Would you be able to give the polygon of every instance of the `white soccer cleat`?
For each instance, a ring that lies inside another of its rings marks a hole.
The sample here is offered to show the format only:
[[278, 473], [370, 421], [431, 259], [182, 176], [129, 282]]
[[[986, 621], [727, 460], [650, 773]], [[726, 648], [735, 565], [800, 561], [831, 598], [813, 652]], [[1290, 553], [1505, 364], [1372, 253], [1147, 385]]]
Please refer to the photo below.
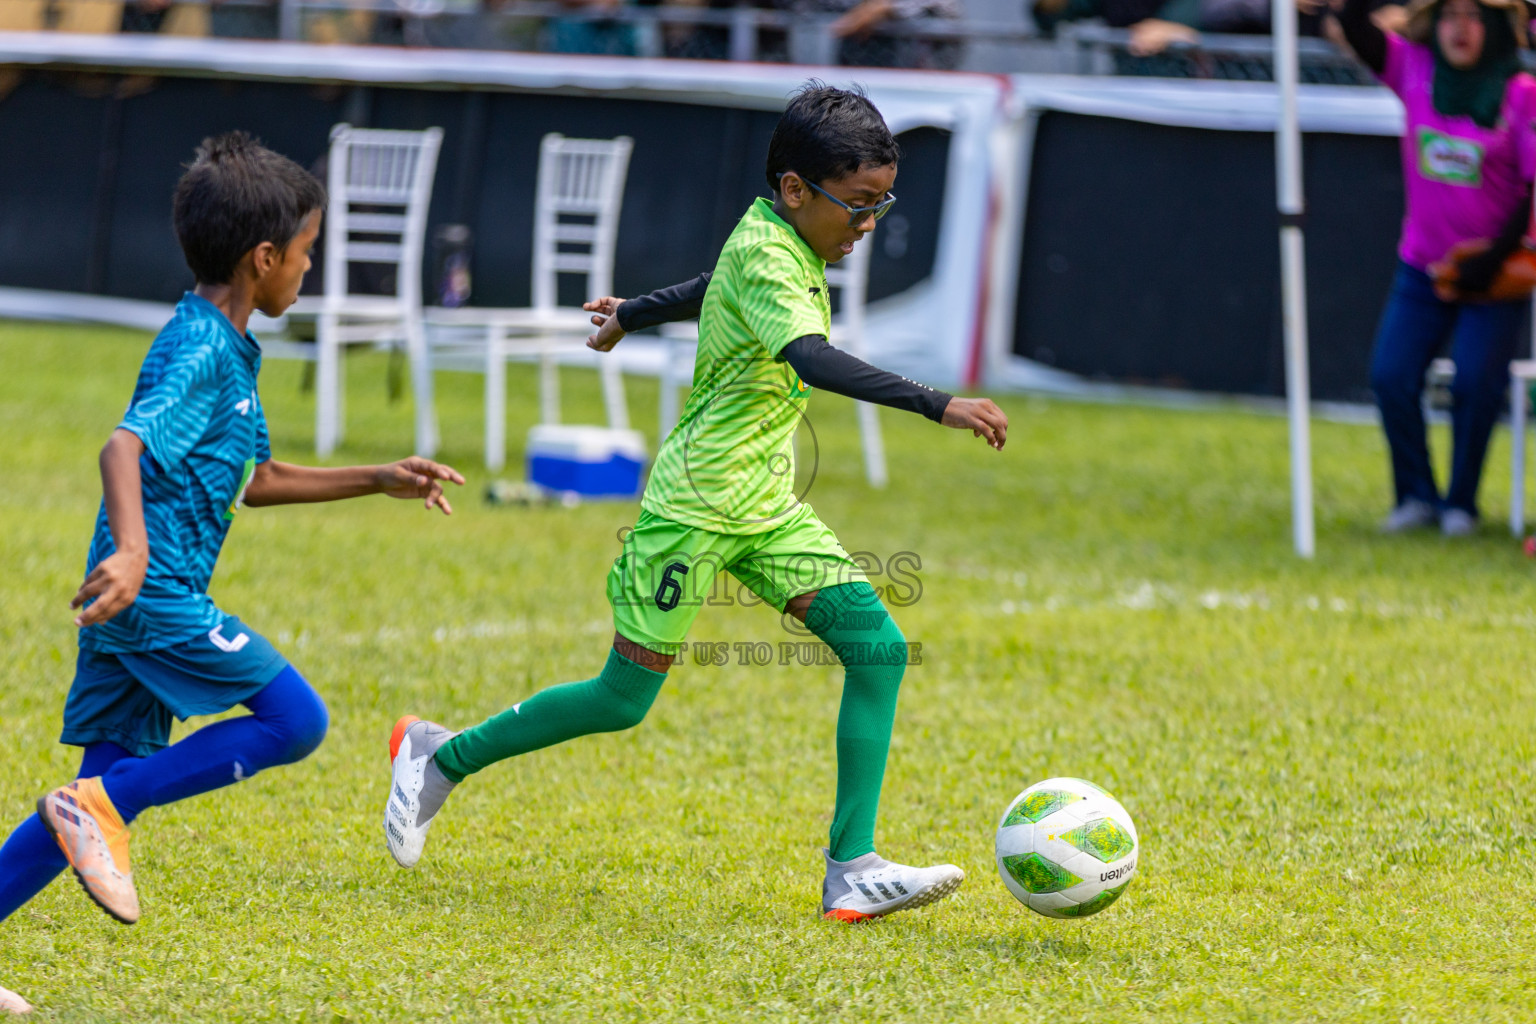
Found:
[[27, 1001], [17, 994], [0, 986], [0, 1012], [19, 1015], [30, 1013], [33, 1008]]
[[441, 746], [457, 734], [439, 725], [406, 715], [395, 724], [390, 741], [392, 768], [391, 787], [384, 814], [384, 832], [390, 853], [401, 867], [413, 868], [422, 856], [427, 830], [453, 785], [432, 762], [432, 757]]
[[964, 880], [964, 870], [952, 865], [916, 868], [888, 862], [872, 852], [846, 862], [833, 861], [826, 853], [827, 873], [823, 888], [822, 914], [826, 918], [847, 922], [858, 922], [933, 903], [955, 892]]

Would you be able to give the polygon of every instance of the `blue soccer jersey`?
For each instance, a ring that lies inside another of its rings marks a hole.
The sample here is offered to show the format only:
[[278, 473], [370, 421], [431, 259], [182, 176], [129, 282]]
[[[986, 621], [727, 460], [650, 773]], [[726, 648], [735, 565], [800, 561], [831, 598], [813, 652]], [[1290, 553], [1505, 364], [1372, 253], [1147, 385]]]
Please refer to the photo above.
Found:
[[[80, 630], [79, 646], [90, 651], [115, 654], [156, 650], [186, 641], [219, 626], [224, 617], [206, 593], [220, 549], [255, 466], [270, 459], [269, 435], [256, 390], [261, 351], [252, 336], [241, 336], [214, 305], [189, 292], [153, 343], [142, 366], [129, 409], [119, 426], [141, 438], [147, 450], [140, 460], [149, 561], [145, 582], [135, 602], [109, 621]], [[88, 558], [87, 573], [115, 550], [103, 500]]]

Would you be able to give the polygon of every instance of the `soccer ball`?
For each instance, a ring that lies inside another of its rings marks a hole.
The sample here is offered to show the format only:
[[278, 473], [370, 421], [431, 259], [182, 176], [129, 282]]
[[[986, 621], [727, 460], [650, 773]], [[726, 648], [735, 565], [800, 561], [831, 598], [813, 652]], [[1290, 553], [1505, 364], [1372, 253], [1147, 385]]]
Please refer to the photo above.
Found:
[[996, 835], [996, 861], [1005, 886], [1022, 904], [1045, 916], [1055, 918], [1079, 918], [1098, 913], [1118, 898], [1136, 872], [1139, 846], [1135, 827], [1122, 805], [1098, 786], [1077, 778], [1053, 778], [1028, 787], [1013, 800], [1001, 818]]

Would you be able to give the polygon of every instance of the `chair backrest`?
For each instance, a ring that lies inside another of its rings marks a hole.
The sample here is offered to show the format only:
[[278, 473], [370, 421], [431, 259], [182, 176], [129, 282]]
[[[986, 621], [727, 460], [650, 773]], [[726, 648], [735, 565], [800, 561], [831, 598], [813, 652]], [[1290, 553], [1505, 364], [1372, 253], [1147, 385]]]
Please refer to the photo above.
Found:
[[834, 337], [829, 340], [862, 359], [865, 355], [865, 314], [871, 249], [876, 237], [872, 234], [856, 244], [851, 254], [835, 264], [827, 265], [826, 276], [828, 287], [837, 291], [838, 311], [832, 326]]
[[327, 216], [324, 283], [326, 299], [340, 299], [349, 295], [349, 263], [390, 264], [396, 268], [396, 297], [408, 310], [421, 307], [421, 273], [428, 209], [443, 132], [440, 128], [412, 131], [361, 129], [342, 123], [332, 129], [328, 172], [329, 206]]
[[532, 281], [532, 307], [551, 310], [558, 305], [558, 276], [563, 273], [585, 274], [584, 295], [595, 296], [611, 295], [616, 236], [629, 160], [634, 141], [626, 135], [609, 140], [572, 139], [553, 133], [543, 136], [537, 184]]

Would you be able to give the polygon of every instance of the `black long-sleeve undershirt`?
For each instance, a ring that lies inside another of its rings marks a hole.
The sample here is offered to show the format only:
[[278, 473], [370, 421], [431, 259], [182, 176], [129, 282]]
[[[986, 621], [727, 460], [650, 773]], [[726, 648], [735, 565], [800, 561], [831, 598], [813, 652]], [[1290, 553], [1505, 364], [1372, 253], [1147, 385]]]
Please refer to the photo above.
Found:
[[627, 333], [672, 322], [698, 318], [712, 273], [706, 272], [693, 279], [621, 303], [616, 314], [621, 328]]
[[[829, 344], [823, 335], [800, 336], [789, 343], [780, 354], [806, 385], [871, 403], [919, 413], [936, 422], [941, 422], [944, 411], [953, 396], [876, 367]], [[708, 271], [695, 278], [621, 303], [616, 313], [620, 326], [626, 333], [666, 323], [697, 318], [712, 275]]]
[[1347, 41], [1358, 57], [1377, 75], [1384, 73], [1387, 56], [1388, 42], [1385, 33], [1371, 20], [1368, 0], [1346, 0], [1344, 7], [1338, 14], [1338, 20]]
[[943, 414], [952, 396], [894, 373], [877, 368], [850, 354], [830, 345], [823, 335], [807, 335], [795, 339], [781, 351], [780, 356], [794, 369], [800, 380], [809, 386], [867, 402], [919, 413], [936, 422], [942, 422]]

